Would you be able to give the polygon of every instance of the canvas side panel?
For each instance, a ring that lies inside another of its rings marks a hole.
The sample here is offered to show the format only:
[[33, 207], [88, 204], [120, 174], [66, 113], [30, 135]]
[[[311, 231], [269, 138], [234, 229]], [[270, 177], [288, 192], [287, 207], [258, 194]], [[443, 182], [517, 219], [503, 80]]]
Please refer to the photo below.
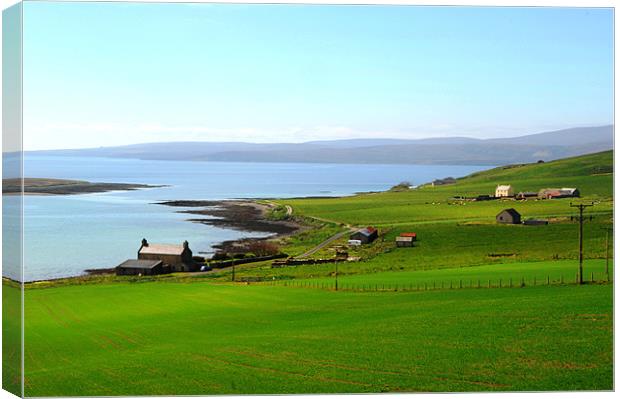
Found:
[[23, 239], [23, 224], [22, 215], [23, 205], [22, 118], [22, 4], [19, 3], [3, 11], [3, 31], [2, 50], [3, 54], [2, 107], [3, 112], [2, 129], [3, 133], [2, 142], [3, 146], [2, 163], [3, 186], [2, 205], [2, 271], [3, 280], [2, 289], [2, 343], [3, 347], [2, 356], [3, 367], [2, 388], [18, 396], [23, 396], [22, 338], [23, 336], [22, 297], [23, 265], [22, 257]]

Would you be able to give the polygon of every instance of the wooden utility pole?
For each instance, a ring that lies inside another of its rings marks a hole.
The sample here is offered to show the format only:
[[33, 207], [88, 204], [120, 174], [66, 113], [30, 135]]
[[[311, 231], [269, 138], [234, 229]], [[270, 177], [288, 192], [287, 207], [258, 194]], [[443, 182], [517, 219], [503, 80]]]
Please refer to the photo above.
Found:
[[338, 263], [336, 260], [335, 265], [335, 291], [338, 291]]
[[610, 235], [612, 231], [612, 227], [603, 227], [602, 229], [606, 231], [606, 240], [605, 244], [606, 254], [605, 259], [606, 257], [606, 270], [605, 268], [607, 278], [609, 281], [609, 249]]
[[578, 284], [583, 284], [583, 223], [584, 219], [583, 214], [585, 208], [594, 206], [594, 203], [586, 204], [576, 204], [570, 203], [570, 207], [574, 207], [579, 209], [579, 259], [578, 280]]

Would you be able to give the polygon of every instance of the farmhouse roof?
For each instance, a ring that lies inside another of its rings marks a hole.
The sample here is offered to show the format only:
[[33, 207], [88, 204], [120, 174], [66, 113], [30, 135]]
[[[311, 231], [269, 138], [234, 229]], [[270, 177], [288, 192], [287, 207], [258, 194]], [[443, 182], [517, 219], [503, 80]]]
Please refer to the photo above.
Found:
[[397, 237], [396, 238], [396, 242], [411, 242], [413, 241], [413, 237], [411, 236], [399, 236]]
[[507, 190], [511, 189], [511, 185], [498, 185], [497, 188], [497, 190]]
[[169, 255], [181, 255], [184, 250], [184, 245], [164, 244], [153, 244], [149, 243], [149, 244], [140, 248], [139, 253], [142, 254], [148, 254]]
[[151, 269], [157, 266], [162, 264], [162, 260], [141, 260], [129, 259], [117, 266], [123, 268], [132, 268], [147, 269]]
[[364, 228], [357, 231], [357, 232], [362, 234], [366, 236], [369, 236], [376, 232], [376, 229], [373, 227], [369, 226], [369, 227]]
[[417, 234], [413, 232], [405, 232], [400, 234], [400, 237], [410, 237], [414, 238], [417, 237]]
[[509, 209], [504, 209], [504, 210], [500, 212], [500, 214], [506, 212], [510, 214], [511, 216], [515, 217], [519, 217], [521, 216], [520, 213], [513, 208], [507, 208]]

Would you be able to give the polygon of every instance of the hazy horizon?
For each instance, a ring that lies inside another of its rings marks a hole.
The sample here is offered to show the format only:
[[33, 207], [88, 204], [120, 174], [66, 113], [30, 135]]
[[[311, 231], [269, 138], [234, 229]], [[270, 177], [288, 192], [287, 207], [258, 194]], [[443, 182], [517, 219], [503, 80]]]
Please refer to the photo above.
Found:
[[504, 138], [577, 127], [613, 124], [613, 10], [596, 8], [535, 8], [236, 4], [86, 3], [24, 2], [24, 151], [91, 148], [147, 143], [192, 141], [201, 142], [290, 143], [345, 139]]
[[512, 136], [500, 137], [479, 137], [463, 136], [425, 137], [414, 138], [382, 137], [369, 137], [357, 138], [335, 139], [325, 139], [304, 141], [292, 142], [288, 142], [284, 141], [280, 142], [275, 141], [271, 142], [248, 141], [234, 140], [186, 140], [138, 142], [118, 145], [112, 145], [93, 147], [65, 148], [43, 149], [32, 150], [24, 149], [24, 151], [28, 152], [64, 150], [74, 150], [87, 149], [141, 145], [176, 143], [228, 143], [251, 144], [305, 144], [317, 142], [333, 142], [354, 140], [369, 141], [379, 140], [383, 141], [422, 140], [451, 139], [465, 139], [480, 140], [507, 139], [552, 132], [566, 130], [591, 127], [593, 128], [610, 126], [613, 128], [615, 124], [608, 124], [604, 125], [578, 126], [555, 130], [545, 131], [539, 131]]

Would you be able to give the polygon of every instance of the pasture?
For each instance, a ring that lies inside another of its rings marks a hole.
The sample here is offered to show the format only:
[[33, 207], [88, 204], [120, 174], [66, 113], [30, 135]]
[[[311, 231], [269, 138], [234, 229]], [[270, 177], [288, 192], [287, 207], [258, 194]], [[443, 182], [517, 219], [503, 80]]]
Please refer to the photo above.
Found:
[[26, 290], [26, 396], [77, 396], [266, 393], [569, 390], [612, 389], [612, 285], [565, 286], [399, 293], [365, 293], [307, 290], [273, 286], [245, 286], [199, 282], [186, 284], [152, 282], [140, 284], [110, 284], [73, 286]]

